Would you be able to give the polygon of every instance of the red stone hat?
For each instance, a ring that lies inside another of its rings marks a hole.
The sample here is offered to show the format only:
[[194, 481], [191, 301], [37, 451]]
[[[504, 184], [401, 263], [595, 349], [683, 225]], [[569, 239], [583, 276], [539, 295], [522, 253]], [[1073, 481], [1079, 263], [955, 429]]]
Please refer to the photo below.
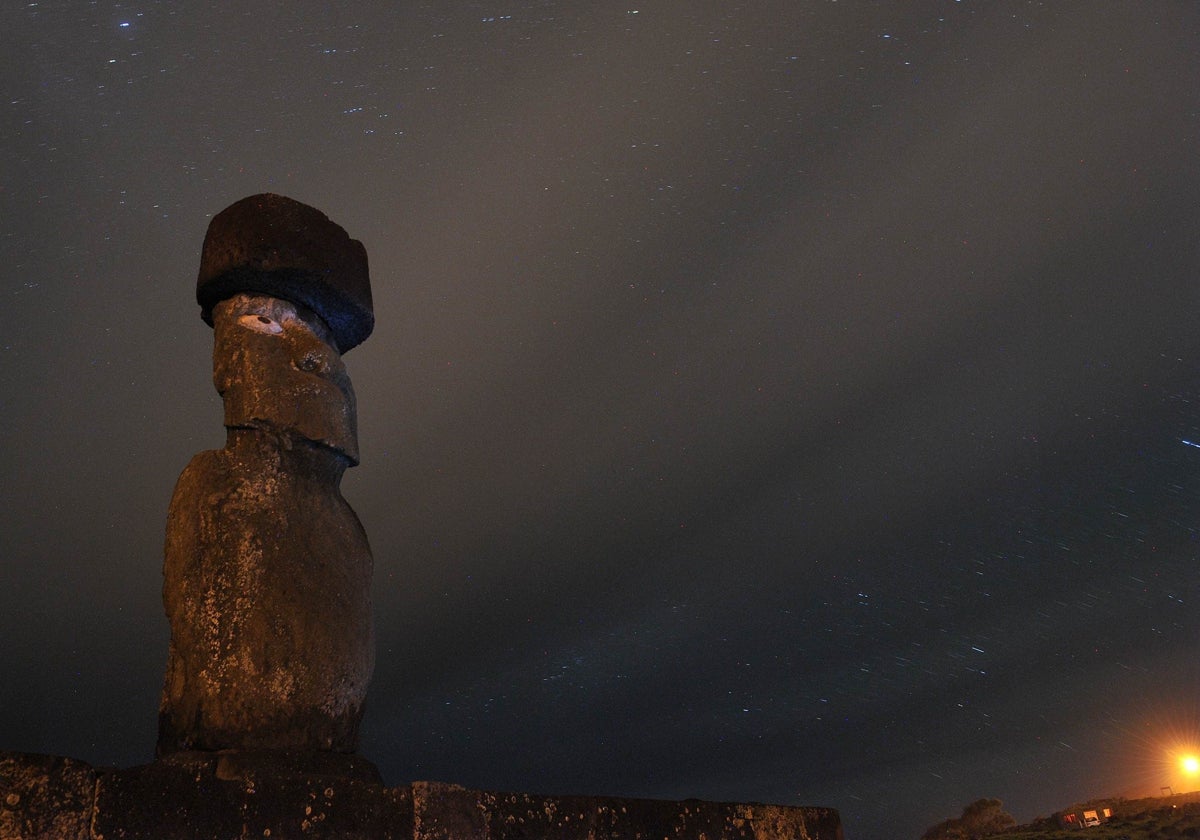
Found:
[[372, 332], [374, 320], [366, 251], [361, 242], [350, 238], [345, 230], [316, 209], [286, 197], [268, 193], [251, 196], [234, 203], [212, 219], [204, 241], [196, 294], [204, 321], [212, 326], [212, 308], [221, 301], [241, 292], [265, 294], [301, 304], [315, 311], [330, 327], [342, 354], [364, 341]]

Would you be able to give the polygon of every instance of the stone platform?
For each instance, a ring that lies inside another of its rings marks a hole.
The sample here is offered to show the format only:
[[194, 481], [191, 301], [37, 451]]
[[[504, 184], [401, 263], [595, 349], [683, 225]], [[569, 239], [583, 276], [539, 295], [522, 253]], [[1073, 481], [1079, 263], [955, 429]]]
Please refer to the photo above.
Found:
[[224, 753], [181, 753], [148, 765], [124, 769], [100, 769], [71, 758], [0, 751], [0, 840], [244, 840], [251, 838], [367, 838], [375, 840], [650, 840], [843, 840], [840, 819], [836, 809], [690, 800], [669, 801], [477, 791], [439, 782], [419, 782], [397, 787], [385, 787], [373, 765], [355, 756]]

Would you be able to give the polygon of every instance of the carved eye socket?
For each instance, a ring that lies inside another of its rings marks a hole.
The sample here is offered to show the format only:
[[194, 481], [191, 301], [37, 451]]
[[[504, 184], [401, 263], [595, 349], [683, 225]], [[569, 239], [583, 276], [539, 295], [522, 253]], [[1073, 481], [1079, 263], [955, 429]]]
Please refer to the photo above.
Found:
[[245, 314], [238, 317], [237, 323], [242, 327], [259, 332], [270, 334], [280, 334], [283, 330], [282, 325], [268, 316], [261, 314]]

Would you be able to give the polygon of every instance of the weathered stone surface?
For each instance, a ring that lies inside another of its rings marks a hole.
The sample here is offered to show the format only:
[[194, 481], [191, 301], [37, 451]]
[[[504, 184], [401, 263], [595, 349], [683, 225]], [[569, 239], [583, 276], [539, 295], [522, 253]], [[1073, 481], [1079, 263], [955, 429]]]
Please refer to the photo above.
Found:
[[558, 797], [470, 790], [432, 781], [388, 789], [369, 777], [373, 769], [356, 757], [261, 753], [193, 753], [180, 753], [149, 765], [97, 774], [80, 761], [0, 752], [0, 782], [20, 777], [21, 790], [59, 791], [68, 777], [71, 794], [51, 800], [45, 796], [22, 798], [1, 807], [0, 840], [30, 839], [131, 840], [239, 840], [262, 837], [393, 840], [623, 840], [662, 838], [669, 840], [844, 840], [839, 817], [835, 809], [689, 800], [680, 802], [599, 797]]
[[379, 838], [385, 840], [411, 836], [411, 802], [407, 789], [390, 790], [375, 781], [347, 777], [339, 772], [303, 771], [304, 756], [291, 760], [260, 753], [241, 755], [182, 753], [152, 764], [102, 775], [96, 801], [95, 837], [158, 840], [165, 837], [201, 840], [234, 840], [238, 838]]
[[96, 785], [96, 773], [89, 765], [69, 758], [0, 751], [0, 840], [20, 838], [54, 840], [86, 840], [91, 837], [89, 830]]
[[299, 306], [269, 297], [239, 294], [215, 307], [214, 379], [226, 403], [227, 447], [197, 454], [179, 478], [168, 514], [163, 593], [171, 634], [160, 714], [158, 754], [184, 750], [252, 749], [354, 751], [374, 654], [370, 593], [372, 562], [365, 532], [338, 489], [343, 471], [358, 459], [353, 393], [339, 355], [320, 320]]
[[466, 837], [487, 840], [595, 840], [599, 838], [667, 838], [679, 840], [842, 840], [840, 818], [835, 809], [778, 806], [753, 803], [724, 803], [695, 800], [673, 801], [574, 796], [556, 797], [531, 794], [476, 791], [442, 783], [420, 782], [413, 784], [414, 840], [459, 840]]
[[341, 469], [334, 456], [306, 446], [287, 448], [257, 433], [234, 434], [228, 449], [198, 454], [181, 477], [171, 506], [163, 596], [172, 630], [160, 722], [159, 753], [183, 749], [308, 749], [354, 752], [363, 702], [373, 666], [373, 642], [370, 611], [371, 560], [364, 531], [336, 488]]
[[344, 353], [365, 340], [373, 330], [374, 320], [366, 251], [360, 242], [349, 237], [345, 230], [316, 209], [282, 196], [262, 193], [237, 201], [212, 219], [205, 237], [196, 295], [205, 321], [211, 325], [213, 306], [239, 292], [254, 292], [302, 304], [315, 312], [332, 328], [338, 348]]
[[245, 794], [245, 784], [240, 781], [223, 781], [215, 775], [216, 757], [207, 765], [190, 766], [166, 761], [109, 772], [101, 775], [97, 788], [92, 832], [94, 838], [134, 840], [169, 838], [173, 840], [213, 840], [242, 837], [242, 804]]
[[407, 788], [386, 788], [357, 781], [317, 777], [260, 779], [253, 793], [247, 795], [245, 807], [245, 837], [261, 837], [370, 838], [376, 840], [408, 839], [412, 836], [412, 815], [411, 794]]

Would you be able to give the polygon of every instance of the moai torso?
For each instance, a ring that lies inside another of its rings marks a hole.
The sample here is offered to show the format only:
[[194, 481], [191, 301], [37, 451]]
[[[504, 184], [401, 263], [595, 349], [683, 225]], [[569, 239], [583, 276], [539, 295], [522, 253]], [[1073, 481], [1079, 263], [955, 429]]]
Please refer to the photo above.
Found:
[[[307, 270], [280, 278], [277, 239], [310, 241], [309, 227], [333, 224], [303, 204], [298, 226], [292, 201], [273, 197], [254, 197], [285, 203], [283, 230], [251, 231], [259, 245], [215, 257], [242, 271], [235, 288], [220, 288], [221, 299], [202, 303], [214, 328], [214, 381], [225, 402], [226, 448], [197, 454], [180, 477], [169, 509], [164, 569], [164, 603], [172, 631], [160, 715], [158, 754], [187, 750], [272, 750], [353, 752], [373, 660], [370, 590], [372, 562], [364, 530], [339, 491], [341, 475], [358, 460], [354, 396], [338, 347], [354, 339], [330, 326], [345, 310], [323, 317], [302, 301], [314, 302], [298, 284], [329, 283], [329, 276]], [[246, 253], [267, 253], [266, 271]], [[224, 237], [249, 237], [242, 225]], [[280, 207], [269, 203], [266, 210], [279, 216]], [[208, 240], [204, 260], [212, 262]]]

